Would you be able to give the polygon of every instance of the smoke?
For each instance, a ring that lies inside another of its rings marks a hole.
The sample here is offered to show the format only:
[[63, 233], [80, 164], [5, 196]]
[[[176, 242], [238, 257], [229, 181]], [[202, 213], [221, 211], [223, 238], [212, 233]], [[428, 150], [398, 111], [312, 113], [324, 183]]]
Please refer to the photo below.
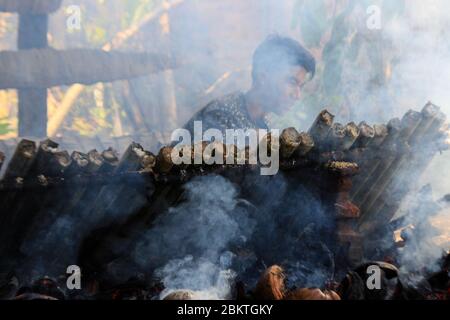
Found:
[[[144, 273], [153, 273], [162, 280], [166, 288], [161, 297], [174, 290], [183, 289], [196, 290], [201, 298], [228, 298], [233, 290], [233, 283], [241, 275], [251, 288], [264, 268], [275, 263], [282, 264], [288, 273], [292, 286], [321, 286], [325, 280], [333, 277], [334, 270], [332, 248], [327, 237], [332, 234], [332, 219], [328, 217], [321, 203], [307, 187], [292, 183], [280, 174], [274, 177], [247, 177], [243, 185], [239, 187], [219, 175], [197, 178], [185, 185], [185, 201], [161, 216], [139, 242], [132, 254], [133, 263]], [[390, 62], [382, 72], [390, 72], [387, 81], [377, 86], [371, 84], [369, 51], [362, 51], [357, 60], [344, 63], [342, 94], [348, 96], [349, 115], [340, 114], [337, 121], [387, 122], [391, 117], [400, 116], [410, 108], [419, 109], [429, 100], [438, 105], [448, 114], [450, 110], [450, 94], [448, 87], [450, 80], [450, 13], [447, 0], [408, 0], [404, 13], [388, 20], [389, 8], [380, 4], [382, 28], [369, 33], [365, 22], [368, 17], [362, 5], [354, 14], [359, 22], [359, 31], [370, 35], [368, 42], [375, 38], [384, 53], [383, 59]], [[234, 90], [243, 90], [249, 86], [249, 67], [252, 50], [269, 32], [299, 36], [297, 31], [290, 28], [288, 18], [294, 1], [271, 1], [232, 1], [208, 7], [214, 14], [201, 14], [193, 9], [179, 9], [171, 21], [172, 50], [190, 54], [189, 60], [195, 63], [174, 71], [177, 104], [175, 108], [180, 126], [192, 115], [194, 110], [211, 99]], [[60, 266], [73, 264], [81, 241], [85, 235], [101, 222], [104, 217], [78, 215], [75, 209], [69, 215], [58, 218], [50, 227], [39, 231], [37, 237], [30, 237], [22, 249], [31, 261], [25, 268], [33, 270], [32, 275], [60, 274]], [[429, 239], [441, 235], [426, 223], [421, 225], [411, 237], [412, 244], [402, 251], [400, 257], [405, 273], [414, 272], [426, 265], [434, 267], [442, 249]], [[449, 192], [450, 171], [448, 167], [450, 155], [438, 155], [417, 184], [431, 183], [437, 198]], [[167, 84], [159, 76], [152, 76], [130, 82], [142, 105], [168, 105], [162, 89]], [[420, 193], [411, 193], [406, 201], [417, 198], [406, 207], [415, 225], [428, 221], [429, 206], [416, 210], [422, 201], [429, 201]], [[213, 17], [240, 13], [240, 4], [261, 10], [248, 10], [253, 13], [242, 24], [225, 17], [219, 25]], [[144, 114], [145, 121], [156, 118], [157, 124], [146, 123], [150, 128], [153, 124], [164, 131], [169, 108], [163, 108], [160, 115], [158, 109], [152, 109], [153, 114]], [[439, 211], [433, 218], [449, 225], [449, 219]], [[149, 50], [159, 46], [153, 41], [141, 41]], [[305, 131], [311, 123], [308, 118], [302, 124], [301, 130]], [[117, 215], [110, 215], [111, 220], [120, 217], [120, 208], [115, 208]], [[243, 39], [237, 35], [241, 33], [247, 34]], [[324, 105], [315, 106], [314, 112]], [[299, 127], [298, 122], [288, 124]], [[290, 119], [299, 120], [299, 116]]]
[[82, 239], [81, 234], [75, 231], [80, 227], [79, 220], [72, 217], [67, 216], [58, 218], [51, 226], [40, 230], [27, 239], [21, 249], [27, 257], [26, 263], [22, 267], [21, 274], [25, 275], [31, 279], [35, 279], [45, 275], [54, 277], [65, 273], [65, 268], [75, 261], [78, 246]]
[[[368, 21], [373, 17], [365, 10], [369, 7], [358, 1], [348, 17], [349, 34], [341, 42], [334, 43], [331, 50], [343, 50], [336, 63], [342, 70], [341, 78], [334, 86], [338, 88], [336, 93], [344, 102], [344, 107], [348, 111], [336, 110], [339, 115], [338, 121], [350, 121], [387, 122], [390, 118], [402, 116], [409, 109], [420, 109], [428, 100], [440, 106], [447, 114], [450, 110], [449, 95], [447, 84], [450, 79], [450, 49], [447, 43], [450, 37], [449, 28], [449, 15], [446, 1], [436, 0], [424, 2], [415, 0], [411, 1], [393, 0], [395, 1], [373, 1], [372, 5], [379, 9], [379, 28], [368, 29]], [[339, 101], [331, 96], [327, 98], [331, 108], [336, 108]], [[325, 72], [329, 73], [338, 72], [329, 67]], [[322, 74], [326, 79], [330, 74]], [[327, 63], [325, 59], [321, 63]]]
[[[407, 1], [405, 5], [405, 13], [389, 21], [381, 30], [383, 41], [393, 56], [391, 70], [392, 75], [387, 83], [375, 93], [389, 101], [390, 110], [385, 110], [384, 121], [389, 117], [400, 116], [409, 109], [419, 110], [428, 100], [438, 105], [445, 114], [450, 115], [450, 93], [447, 86], [450, 81], [450, 14], [447, 1], [439, 0], [431, 1]], [[404, 226], [409, 225], [415, 227], [405, 229], [402, 235], [406, 238], [406, 246], [399, 250], [399, 262], [401, 274], [413, 284], [423, 279], [423, 275], [438, 270], [440, 259], [445, 251], [450, 249], [450, 233], [448, 229], [450, 222], [438, 199], [448, 193], [450, 177], [448, 167], [450, 157], [449, 152], [437, 154], [420, 179], [409, 179], [411, 183], [403, 187], [412, 189], [402, 202], [401, 208], [397, 213], [397, 217], [405, 216]], [[397, 174], [404, 177], [413, 174], [400, 172]], [[360, 110], [361, 117], [365, 115], [364, 110]], [[414, 152], [426, 152], [421, 149]], [[438, 238], [445, 241], [438, 242]]]
[[[447, 88], [450, 81], [450, 46], [448, 45], [450, 37], [450, 13], [447, 9], [447, 1], [434, 0], [425, 2], [417, 1], [408, 1], [405, 16], [394, 21], [386, 27], [386, 33], [394, 47], [398, 57], [398, 61], [393, 68], [393, 77], [388, 85], [395, 98], [394, 103], [398, 107], [397, 116], [409, 108], [418, 108], [427, 101], [431, 101], [439, 106], [448, 115], [450, 111], [450, 93]], [[406, 214], [406, 222], [415, 226], [407, 242], [410, 243], [400, 252], [401, 270], [406, 274], [413, 274], [423, 268], [434, 272], [438, 267], [438, 261], [442, 256], [443, 252], [450, 249], [449, 242], [437, 243], [436, 237], [450, 238], [450, 233], [445, 229], [450, 223], [442, 208], [437, 207], [437, 200], [450, 191], [448, 182], [450, 178], [448, 167], [450, 155], [446, 152], [437, 155], [419, 181], [415, 183], [412, 191], [403, 202], [403, 209], [398, 215]], [[437, 228], [431, 223], [431, 219], [435, 219], [443, 225]], [[418, 187], [427, 186], [422, 189]]]
[[210, 297], [225, 298], [230, 294], [230, 282], [234, 277], [234, 272], [230, 270], [233, 255], [228, 249], [233, 247], [245, 246], [251, 235], [255, 224], [239, 198], [237, 187], [221, 176], [209, 176], [194, 179], [185, 185], [185, 191], [186, 201], [177, 207], [170, 208], [168, 212], [161, 217], [137, 245], [134, 254], [136, 262], [147, 272], [156, 269], [156, 273], [162, 280], [167, 290], [184, 289], [203, 291], [202, 298]]
[[442, 206], [433, 199], [431, 187], [427, 185], [418, 192], [411, 193], [406, 199], [409, 205], [402, 209], [404, 216], [404, 221], [403, 226], [410, 226], [403, 230], [401, 235], [406, 241], [406, 247], [399, 249], [399, 258], [401, 269], [404, 273], [420, 272], [422, 268], [431, 271], [437, 271], [440, 266], [437, 263], [447, 248], [440, 246], [436, 243], [435, 238], [441, 232], [431, 224], [431, 219], [441, 214]]
[[[84, 189], [71, 189], [79, 203], [65, 202], [65, 199], [58, 199], [59, 193], [55, 195], [56, 200], [42, 210], [37, 212], [34, 220], [33, 229], [29, 230], [20, 249], [23, 256], [19, 272], [23, 277], [23, 281], [32, 280], [45, 276], [58, 277], [65, 274], [68, 266], [77, 264], [80, 247], [84, 239], [95, 230], [108, 225], [113, 222], [119, 222], [131, 212], [143, 205], [146, 201], [145, 197], [135, 188], [132, 195], [133, 199], [132, 203], [123, 203], [115, 206], [111, 205], [119, 194], [125, 192], [122, 186], [109, 185], [104, 187], [90, 186]], [[68, 191], [63, 189], [62, 195]], [[141, 182], [135, 181], [136, 185]]]
[[220, 258], [217, 265], [208, 260], [203, 258], [196, 260], [191, 256], [187, 256], [183, 259], [172, 260], [161, 269], [156, 271], [156, 275], [161, 278], [166, 288], [160, 295], [162, 299], [176, 289], [186, 289], [193, 290], [195, 299], [206, 300], [231, 299], [231, 294], [233, 287], [233, 282], [236, 277], [236, 273], [230, 269], [232, 256], [230, 252], [225, 252]]
[[[290, 179], [282, 173], [272, 177], [247, 176], [243, 185], [251, 189], [247, 199], [257, 207], [257, 227], [252, 238], [253, 250], [260, 259], [263, 266], [269, 266], [275, 264], [281, 265], [287, 272], [288, 278], [291, 282], [288, 286], [319, 287], [327, 280], [333, 278], [334, 268], [334, 257], [331, 253], [332, 243], [331, 238], [333, 226], [333, 218], [324, 207], [317, 194], [306, 185], [302, 184], [296, 178]], [[248, 283], [254, 284], [257, 279], [249, 277]]]
[[423, 105], [425, 101], [432, 101], [443, 108], [447, 114], [450, 110], [450, 94], [447, 89], [450, 78], [450, 49], [448, 42], [450, 35], [448, 31], [450, 14], [446, 8], [447, 2], [438, 0], [426, 2], [416, 1], [408, 2], [406, 15], [393, 21], [390, 25], [386, 26], [386, 35], [397, 53], [398, 61], [394, 66], [392, 80], [389, 84], [391, 93], [395, 89], [394, 98], [401, 103], [400, 107], [404, 108]]
[[[407, 1], [372, 1], [380, 10], [380, 29], [369, 30], [366, 23], [369, 16], [362, 1], [350, 15], [356, 27], [354, 31], [363, 35], [361, 47], [367, 49], [359, 51], [355, 59], [348, 61], [346, 53], [343, 58], [343, 69], [341, 95], [346, 97], [346, 105], [349, 109], [349, 113], [338, 113], [337, 121], [366, 121], [370, 123], [386, 123], [390, 118], [400, 117], [410, 109], [419, 111], [428, 100], [439, 106], [445, 114], [450, 115], [450, 93], [447, 86], [450, 81], [450, 14], [447, 1], [443, 0], [421, 1], [417, 0]], [[397, 213], [397, 217], [407, 214], [406, 224], [414, 222], [416, 229], [410, 237], [410, 246], [404, 249], [400, 255], [401, 265], [407, 266], [405, 272], [419, 269], [425, 266], [436, 266], [437, 260], [441, 257], [443, 249], [449, 250], [449, 241], [442, 240], [439, 246], [435, 239], [450, 239], [450, 221], [445, 211], [434, 208], [436, 200], [449, 193], [450, 170], [448, 170], [450, 155], [447, 151], [436, 155], [422, 175], [413, 177], [413, 172], [397, 172], [398, 177], [411, 177], [403, 187], [411, 190], [402, 203], [401, 209]], [[384, 81], [374, 83], [374, 71], [380, 67]], [[427, 185], [433, 190], [432, 196], [421, 192], [421, 188]], [[436, 222], [434, 227], [429, 221], [432, 217]], [[398, 11], [391, 10], [397, 6]], [[424, 150], [414, 150], [419, 153]]]
[[133, 253], [134, 261], [144, 273], [151, 273], [163, 282], [165, 289], [161, 295], [163, 297], [176, 290], [194, 290], [196, 298], [205, 299], [212, 298], [219, 299], [230, 298], [233, 294], [234, 283], [240, 279], [250, 288], [254, 287], [263, 270], [273, 264], [280, 264], [288, 273], [290, 281], [289, 286], [322, 286], [325, 281], [333, 277], [334, 269], [334, 258], [327, 244], [327, 228], [331, 228], [331, 220], [325, 213], [318, 200], [305, 187], [293, 185], [281, 175], [266, 177], [257, 174], [247, 176], [239, 188], [223, 176], [209, 176], [196, 178], [185, 185], [185, 201], [176, 207], [171, 208], [156, 221], [153, 228], [144, 235], [137, 245]]
[[[421, 1], [416, 0], [410, 1], [395, 0], [388, 1], [354, 2], [355, 6], [347, 18], [348, 26], [342, 22], [334, 27], [341, 32], [346, 32], [345, 28], [350, 25], [347, 36], [329, 46], [318, 62], [319, 69], [324, 66], [324, 71], [318, 74], [311, 87], [305, 87], [305, 97], [296, 107], [298, 113], [312, 114], [310, 117], [289, 114], [285, 117], [275, 118], [273, 125], [279, 127], [294, 126], [305, 132], [318, 111], [325, 107], [337, 115], [336, 122], [365, 121], [372, 124], [385, 123], [395, 117], [401, 117], [410, 109], [420, 111], [428, 100], [439, 106], [445, 114], [450, 115], [450, 93], [447, 86], [450, 81], [450, 14], [446, 0]], [[411, 190], [402, 203], [402, 207], [397, 213], [396, 218], [406, 214], [403, 226], [414, 225], [415, 229], [409, 234], [406, 247], [399, 250], [398, 260], [403, 276], [408, 276], [411, 281], [423, 280], [423, 271], [432, 272], [437, 270], [439, 261], [444, 251], [450, 249], [450, 220], [446, 211], [436, 207], [436, 200], [449, 193], [450, 169], [449, 171], [450, 155], [447, 151], [436, 155], [421, 176], [410, 167], [408, 172], [397, 171], [397, 176], [404, 179], [396, 191], [402, 194], [405, 189]], [[370, 30], [366, 24], [371, 15], [366, 10], [370, 4], [379, 9], [380, 27]], [[313, 5], [305, 1], [302, 16], [317, 17]], [[387, 234], [387, 248], [382, 240], [378, 245], [382, 252], [392, 245], [392, 234]], [[303, 34], [313, 35], [317, 30], [307, 24], [302, 24]], [[433, 191], [432, 195], [422, 192], [421, 187], [430, 185]], [[328, 79], [333, 79], [330, 84], [332, 90], [324, 90]], [[345, 6], [347, 2], [336, 0], [336, 4]], [[397, 196], [393, 194], [387, 197], [387, 203]], [[325, 65], [331, 55], [331, 66]], [[422, 157], [426, 162], [429, 157]], [[426, 151], [414, 150], [418, 153]], [[359, 41], [352, 42], [356, 37]], [[394, 201], [399, 201], [398, 196]]]

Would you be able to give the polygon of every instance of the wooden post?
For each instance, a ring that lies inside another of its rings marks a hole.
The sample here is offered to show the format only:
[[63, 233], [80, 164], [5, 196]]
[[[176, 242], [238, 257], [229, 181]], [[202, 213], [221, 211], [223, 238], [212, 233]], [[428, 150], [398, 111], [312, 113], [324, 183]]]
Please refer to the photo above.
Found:
[[[47, 134], [47, 88], [34, 89], [36, 88], [18, 89], [19, 111], [19, 136], [24, 136], [45, 137]], [[20, 14], [19, 19], [18, 44], [18, 49], [22, 50], [40, 48], [46, 48], [48, 45], [47, 37], [48, 27], [48, 15], [44, 14]]]

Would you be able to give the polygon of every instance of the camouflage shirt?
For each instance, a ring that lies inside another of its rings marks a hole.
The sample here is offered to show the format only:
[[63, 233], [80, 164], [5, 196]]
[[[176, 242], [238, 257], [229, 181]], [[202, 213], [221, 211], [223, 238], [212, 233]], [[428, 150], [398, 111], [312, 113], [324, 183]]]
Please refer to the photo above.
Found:
[[193, 116], [184, 127], [190, 131], [193, 138], [194, 121], [202, 121], [202, 128], [203, 132], [211, 128], [219, 129], [225, 137], [225, 130], [228, 129], [268, 129], [267, 125], [265, 121], [254, 121], [248, 112], [245, 94], [241, 92], [236, 92], [215, 100], [211, 102]]

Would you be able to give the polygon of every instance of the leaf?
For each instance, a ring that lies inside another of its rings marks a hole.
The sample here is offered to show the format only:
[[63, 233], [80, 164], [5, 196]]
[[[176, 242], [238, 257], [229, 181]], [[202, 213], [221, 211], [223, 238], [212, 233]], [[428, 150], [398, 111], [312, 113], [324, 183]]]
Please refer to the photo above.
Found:
[[87, 37], [89, 42], [96, 45], [100, 45], [106, 42], [107, 36], [107, 32], [105, 28], [98, 26], [87, 26], [86, 31]]
[[0, 135], [4, 135], [9, 133], [13, 131], [10, 127], [9, 119], [7, 118], [1, 118], [0, 121]]

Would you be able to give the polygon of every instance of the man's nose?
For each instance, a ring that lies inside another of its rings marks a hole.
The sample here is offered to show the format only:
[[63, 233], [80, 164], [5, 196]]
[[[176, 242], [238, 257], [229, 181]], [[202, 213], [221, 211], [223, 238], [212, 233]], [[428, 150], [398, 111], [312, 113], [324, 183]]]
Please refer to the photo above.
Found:
[[292, 98], [296, 100], [300, 99], [301, 95], [301, 88], [297, 87], [296, 87], [293, 92], [292, 97]]

